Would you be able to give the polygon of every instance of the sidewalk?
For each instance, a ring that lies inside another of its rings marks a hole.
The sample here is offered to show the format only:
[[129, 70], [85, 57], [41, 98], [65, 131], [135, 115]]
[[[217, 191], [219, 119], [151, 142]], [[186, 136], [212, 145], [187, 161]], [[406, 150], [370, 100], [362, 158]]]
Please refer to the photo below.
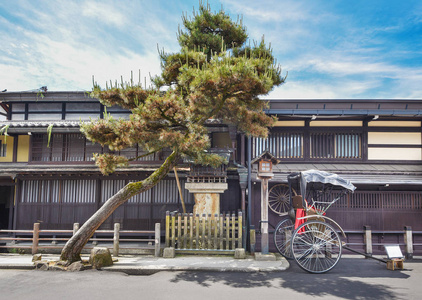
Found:
[[[103, 268], [104, 271], [121, 272], [131, 275], [148, 275], [163, 271], [207, 271], [230, 272], [280, 272], [289, 269], [289, 262], [281, 256], [277, 256], [277, 261], [257, 261], [251, 255], [245, 259], [235, 259], [229, 256], [178, 256], [175, 258], [166, 258], [150, 256], [136, 255], [123, 255], [118, 257], [113, 266]], [[0, 269], [34, 269], [34, 265], [32, 262], [32, 255], [26, 254], [12, 254], [0, 253]], [[60, 259], [58, 255], [42, 254], [42, 260], [52, 261]], [[88, 260], [89, 256], [82, 255], [82, 260]]]

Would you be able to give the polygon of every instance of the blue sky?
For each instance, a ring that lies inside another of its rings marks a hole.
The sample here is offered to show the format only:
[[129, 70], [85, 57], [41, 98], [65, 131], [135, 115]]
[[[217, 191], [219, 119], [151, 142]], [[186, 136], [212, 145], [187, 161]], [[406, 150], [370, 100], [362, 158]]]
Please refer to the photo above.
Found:
[[[357, 0], [353, 1], [301, 0], [246, 1], [224, 0], [209, 2], [213, 10], [218, 10], [222, 7], [235, 18], [242, 16], [251, 40], [260, 40], [262, 36], [272, 45], [276, 58], [288, 76], [286, 84], [274, 90], [264, 98], [276, 99], [341, 98], [405, 98], [422, 99], [422, 1], [402, 0]], [[183, 13], [192, 14], [193, 7], [198, 8], [199, 0], [154, 0], [74, 0], [60, 1], [48, 0], [0, 0], [0, 90], [23, 91], [33, 90], [45, 85], [54, 91], [92, 90], [92, 75], [102, 85], [109, 80], [124, 78], [129, 79], [132, 70], [137, 75], [140, 68], [142, 77], [160, 73], [157, 44], [168, 52], [179, 51], [176, 35]]]

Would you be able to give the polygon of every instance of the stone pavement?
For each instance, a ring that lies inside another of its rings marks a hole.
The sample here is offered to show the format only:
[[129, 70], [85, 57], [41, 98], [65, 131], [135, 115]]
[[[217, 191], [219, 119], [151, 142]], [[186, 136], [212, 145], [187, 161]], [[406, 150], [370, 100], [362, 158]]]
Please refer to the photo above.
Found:
[[[235, 272], [280, 272], [289, 269], [289, 262], [281, 256], [277, 256], [277, 261], [257, 261], [253, 256], [249, 256], [245, 259], [235, 259], [231, 256], [198, 256], [194, 255], [186, 256], [177, 256], [174, 258], [166, 258], [143, 255], [122, 255], [117, 258], [118, 260], [112, 266], [103, 268], [104, 271], [122, 272], [131, 275], [147, 275], [162, 271], [212, 271]], [[34, 264], [32, 261], [32, 255], [26, 254], [12, 254], [0, 253], [0, 269], [34, 269]], [[42, 260], [53, 261], [59, 259], [59, 255], [42, 254]], [[82, 260], [88, 260], [89, 257], [82, 255]]]

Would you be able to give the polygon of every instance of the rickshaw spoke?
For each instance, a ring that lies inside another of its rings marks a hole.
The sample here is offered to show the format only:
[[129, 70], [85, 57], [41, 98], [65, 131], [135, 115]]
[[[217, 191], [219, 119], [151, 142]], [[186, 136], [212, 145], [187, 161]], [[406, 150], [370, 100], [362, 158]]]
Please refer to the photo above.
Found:
[[335, 266], [340, 258], [341, 254], [341, 243], [338, 235], [330, 225], [324, 222], [318, 221], [307, 221], [307, 222], [298, 227], [293, 234], [291, 246], [293, 257], [302, 269], [312, 273], [320, 273], [327, 272]]
[[[268, 204], [270, 209], [274, 212], [280, 215], [286, 214], [290, 207], [290, 203], [289, 196], [290, 193], [288, 185], [284, 184], [277, 184], [270, 189], [268, 195]], [[296, 195], [296, 192], [293, 188], [292, 191], [293, 195]]]
[[288, 217], [278, 223], [274, 232], [274, 243], [276, 247], [280, 254], [287, 258], [292, 258], [291, 251], [291, 239], [294, 229], [294, 225], [290, 218]]
[[[289, 197], [291, 208], [296, 209], [296, 214], [300, 208], [304, 209], [305, 214], [304, 223], [297, 227], [293, 232], [290, 244], [291, 255], [301, 268], [312, 273], [323, 273], [332, 269], [338, 262], [341, 257], [342, 243], [338, 234], [332, 226], [325, 220], [332, 221], [338, 227], [337, 223], [324, 215], [326, 211], [340, 199], [346, 196], [349, 192], [353, 192], [356, 188], [350, 181], [342, 178], [335, 174], [316, 170], [307, 170], [309, 171], [296, 172], [292, 173], [287, 176], [288, 185], [290, 189]], [[298, 198], [293, 198], [292, 186], [301, 192]], [[279, 210], [283, 209], [279, 204], [273, 206]], [[287, 241], [284, 245], [288, 245]]]

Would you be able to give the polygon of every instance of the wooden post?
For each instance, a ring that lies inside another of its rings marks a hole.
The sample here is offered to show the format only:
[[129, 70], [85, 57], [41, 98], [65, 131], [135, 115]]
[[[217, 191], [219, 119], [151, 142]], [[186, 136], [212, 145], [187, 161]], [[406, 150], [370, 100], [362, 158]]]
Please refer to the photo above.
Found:
[[120, 223], [115, 223], [114, 226], [113, 246], [113, 256], [117, 257], [119, 254], [119, 248], [120, 230]]
[[183, 235], [183, 247], [184, 249], [188, 248], [188, 215], [189, 214], [185, 213], [183, 215], [183, 228], [184, 226]]
[[371, 227], [369, 226], [364, 226], [364, 237], [365, 249], [365, 253], [371, 256], [372, 256], [372, 238]]
[[159, 257], [160, 256], [161, 238], [161, 225], [160, 223], [156, 223], [155, 226], [155, 257]]
[[206, 229], [206, 216], [204, 213], [202, 216], [201, 222], [202, 220], [202, 232], [201, 243], [201, 247], [199, 248], [206, 249], [205, 241]]
[[195, 241], [196, 241], [195, 245], [195, 249], [199, 249], [200, 247], [199, 237], [200, 229], [200, 221], [199, 214], [196, 214], [195, 217], [195, 225], [196, 223], [195, 230], [196, 230], [195, 235]]
[[212, 249], [212, 233], [211, 229], [212, 225], [212, 221], [211, 214], [208, 214], [207, 225], [208, 229], [207, 238], [207, 248], [205, 249]]
[[230, 223], [229, 218], [230, 216], [228, 212], [225, 217], [226, 217], [225, 227], [226, 233], [226, 250], [229, 250], [230, 240]]
[[178, 213], [177, 224], [177, 248], [179, 249], [183, 248], [182, 243], [183, 243], [183, 239], [181, 238], [182, 232], [182, 218], [181, 213]]
[[256, 238], [256, 234], [255, 227], [256, 226], [252, 225], [250, 227], [250, 250], [251, 254], [254, 254], [255, 252]]
[[174, 168], [173, 168], [176, 180], [176, 181], [178, 188], [179, 194], [181, 201], [183, 212], [184, 213], [186, 213], [186, 209], [184, 200], [182, 191], [178, 175], [176, 168], [175, 166]]
[[214, 249], [217, 249], [218, 247], [218, 239], [217, 241], [218, 233], [218, 214], [215, 214], [213, 219], [212, 221], [214, 238]]
[[193, 249], [193, 240], [194, 226], [193, 215], [191, 212], [189, 215], [189, 246], [190, 249]]
[[223, 214], [220, 214], [219, 221], [219, 236], [220, 242], [219, 249], [221, 250], [225, 249], [223, 248], [224, 238], [224, 221]]
[[404, 238], [405, 243], [406, 247], [406, 251], [405, 255], [406, 259], [413, 259], [413, 235], [411, 226], [405, 226], [404, 229], [405, 229]]
[[268, 178], [261, 178], [261, 253], [264, 254], [269, 254], [269, 244], [268, 223]]
[[235, 246], [236, 238], [235, 240], [236, 224], [235, 215], [233, 212], [232, 216], [232, 220], [231, 218], [232, 224], [232, 232], [231, 237], [232, 239], [231, 244], [232, 244], [231, 246], [232, 250], [235, 250]]
[[40, 223], [34, 223], [33, 229], [33, 233], [32, 250], [32, 255], [36, 254], [38, 250], [39, 236], [40, 227]]
[[73, 234], [74, 236], [79, 229], [79, 223], [74, 223], [73, 226]]
[[175, 248], [175, 214], [173, 213], [171, 213], [171, 247]]
[[170, 246], [170, 212], [168, 211], [166, 211], [166, 216], [165, 239], [165, 246], [166, 248]]
[[238, 248], [243, 248], [243, 244], [242, 240], [243, 236], [243, 217], [242, 212], [239, 212], [238, 215]]

